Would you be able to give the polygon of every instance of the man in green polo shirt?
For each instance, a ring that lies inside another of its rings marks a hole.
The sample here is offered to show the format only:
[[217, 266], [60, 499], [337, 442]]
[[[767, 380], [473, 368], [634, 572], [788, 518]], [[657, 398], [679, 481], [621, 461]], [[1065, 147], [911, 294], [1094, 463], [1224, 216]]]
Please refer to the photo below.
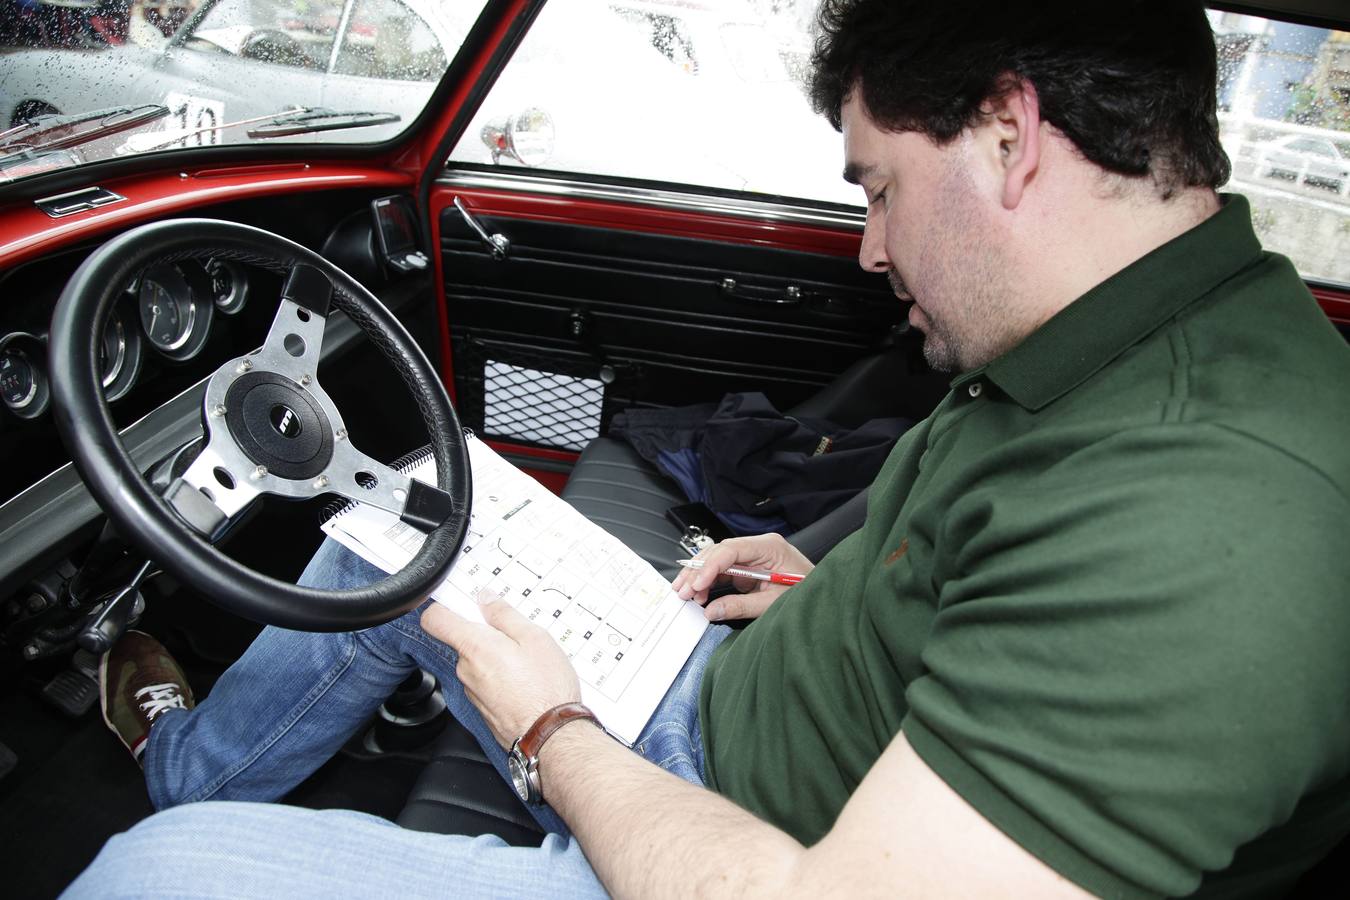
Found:
[[633, 753], [558, 709], [579, 699], [576, 674], [547, 635], [500, 602], [483, 607], [488, 626], [467, 623], [441, 606], [358, 637], [264, 635], [195, 713], [174, 707], [164, 665], [155, 669], [161, 709], [144, 756], [152, 794], [161, 805], [206, 798], [268, 799], [316, 765], [359, 705], [351, 673], [392, 685], [415, 659], [465, 691], [499, 745], [536, 744], [536, 778], [558, 829], [538, 851], [401, 831], [384, 823], [244, 804], [190, 804], [156, 816], [110, 845], [72, 891], [200, 890], [227, 857], [231, 893], [399, 893], [692, 895], [869, 893], [1151, 896], [1206, 891], [1229, 896], [1278, 892], [1350, 830], [1350, 552], [1343, 530], [1350, 519], [1350, 353], [1285, 258], [1260, 250], [1244, 198], [1215, 194], [1229, 170], [1216, 136], [1214, 47], [1202, 7], [1175, 0], [1114, 4], [1110, 19], [1078, 5], [828, 1], [813, 76], [813, 101], [845, 133], [846, 175], [867, 193], [861, 265], [888, 276], [924, 337], [929, 363], [955, 374], [950, 395], [900, 441], [870, 492], [868, 519], [797, 586], [708, 598], [728, 565], [810, 568], [781, 538], [737, 538], [704, 553], [705, 567], [675, 582], [713, 618], [755, 618], [721, 647], [676, 683], [698, 713], [666, 716]]

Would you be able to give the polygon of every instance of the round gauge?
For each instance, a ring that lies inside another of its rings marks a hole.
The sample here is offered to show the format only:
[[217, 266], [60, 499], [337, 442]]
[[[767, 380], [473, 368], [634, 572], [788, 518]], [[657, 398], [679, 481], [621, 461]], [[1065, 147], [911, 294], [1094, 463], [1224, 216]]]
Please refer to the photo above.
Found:
[[100, 347], [100, 362], [102, 374], [102, 385], [105, 390], [117, 381], [126, 364], [128, 347], [125, 326], [120, 316], [114, 316], [105, 328]]
[[241, 267], [235, 263], [213, 258], [206, 263], [205, 269], [210, 282], [210, 289], [215, 308], [224, 315], [232, 315], [240, 311], [245, 305], [248, 295], [248, 283]]
[[41, 340], [29, 334], [16, 333], [6, 336], [0, 343], [0, 398], [13, 413], [22, 418], [30, 419], [39, 416], [47, 409], [50, 399], [50, 392], [45, 371], [45, 352]]
[[118, 308], [113, 312], [105, 326], [99, 349], [102, 385], [106, 401], [110, 402], [124, 396], [134, 384], [140, 368], [142, 351], [139, 331], [129, 325], [127, 316]]
[[201, 350], [208, 336], [213, 307], [211, 300], [192, 288], [184, 277], [175, 267], [162, 266], [149, 269], [141, 278], [136, 290], [140, 322], [151, 345], [163, 355], [175, 361], [184, 361], [192, 358]]
[[0, 354], [0, 394], [11, 409], [21, 410], [30, 405], [36, 395], [39, 384], [39, 376], [32, 364], [22, 350], [11, 348]]

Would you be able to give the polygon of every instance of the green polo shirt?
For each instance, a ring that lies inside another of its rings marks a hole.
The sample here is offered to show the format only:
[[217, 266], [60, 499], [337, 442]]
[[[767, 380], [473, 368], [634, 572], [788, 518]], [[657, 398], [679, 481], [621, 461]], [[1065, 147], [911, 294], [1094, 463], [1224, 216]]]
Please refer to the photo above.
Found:
[[1321, 313], [1287, 258], [1261, 251], [1245, 199], [1233, 195], [1216, 215], [1090, 290], [1000, 359], [958, 378], [934, 414], [903, 436], [871, 489], [867, 521], [761, 618], [720, 649], [706, 671], [700, 708], [710, 786], [809, 844], [823, 836], [871, 766], [899, 731], [937, 774], [995, 826], [1069, 879], [1100, 895], [1129, 896], [1194, 892], [1259, 893], [1291, 878], [1350, 828], [1350, 348]]

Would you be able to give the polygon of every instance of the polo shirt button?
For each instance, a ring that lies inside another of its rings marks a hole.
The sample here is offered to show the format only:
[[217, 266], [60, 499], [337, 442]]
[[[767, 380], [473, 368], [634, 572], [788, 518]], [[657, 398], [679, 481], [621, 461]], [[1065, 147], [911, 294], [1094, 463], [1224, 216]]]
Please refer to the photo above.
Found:
[[982, 384], [977, 381], [972, 383], [968, 387], [968, 393], [971, 398], [978, 398], [982, 392]]

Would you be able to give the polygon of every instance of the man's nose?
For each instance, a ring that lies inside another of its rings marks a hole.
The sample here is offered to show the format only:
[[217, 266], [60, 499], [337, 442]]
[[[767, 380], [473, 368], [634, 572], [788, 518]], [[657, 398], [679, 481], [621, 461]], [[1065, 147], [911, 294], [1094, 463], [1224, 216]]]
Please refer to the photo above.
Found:
[[876, 213], [869, 212], [864, 228], [859, 254], [859, 264], [865, 271], [874, 272], [884, 272], [890, 270], [890, 263], [886, 254], [885, 245], [885, 229], [883, 225], [875, 221]]

